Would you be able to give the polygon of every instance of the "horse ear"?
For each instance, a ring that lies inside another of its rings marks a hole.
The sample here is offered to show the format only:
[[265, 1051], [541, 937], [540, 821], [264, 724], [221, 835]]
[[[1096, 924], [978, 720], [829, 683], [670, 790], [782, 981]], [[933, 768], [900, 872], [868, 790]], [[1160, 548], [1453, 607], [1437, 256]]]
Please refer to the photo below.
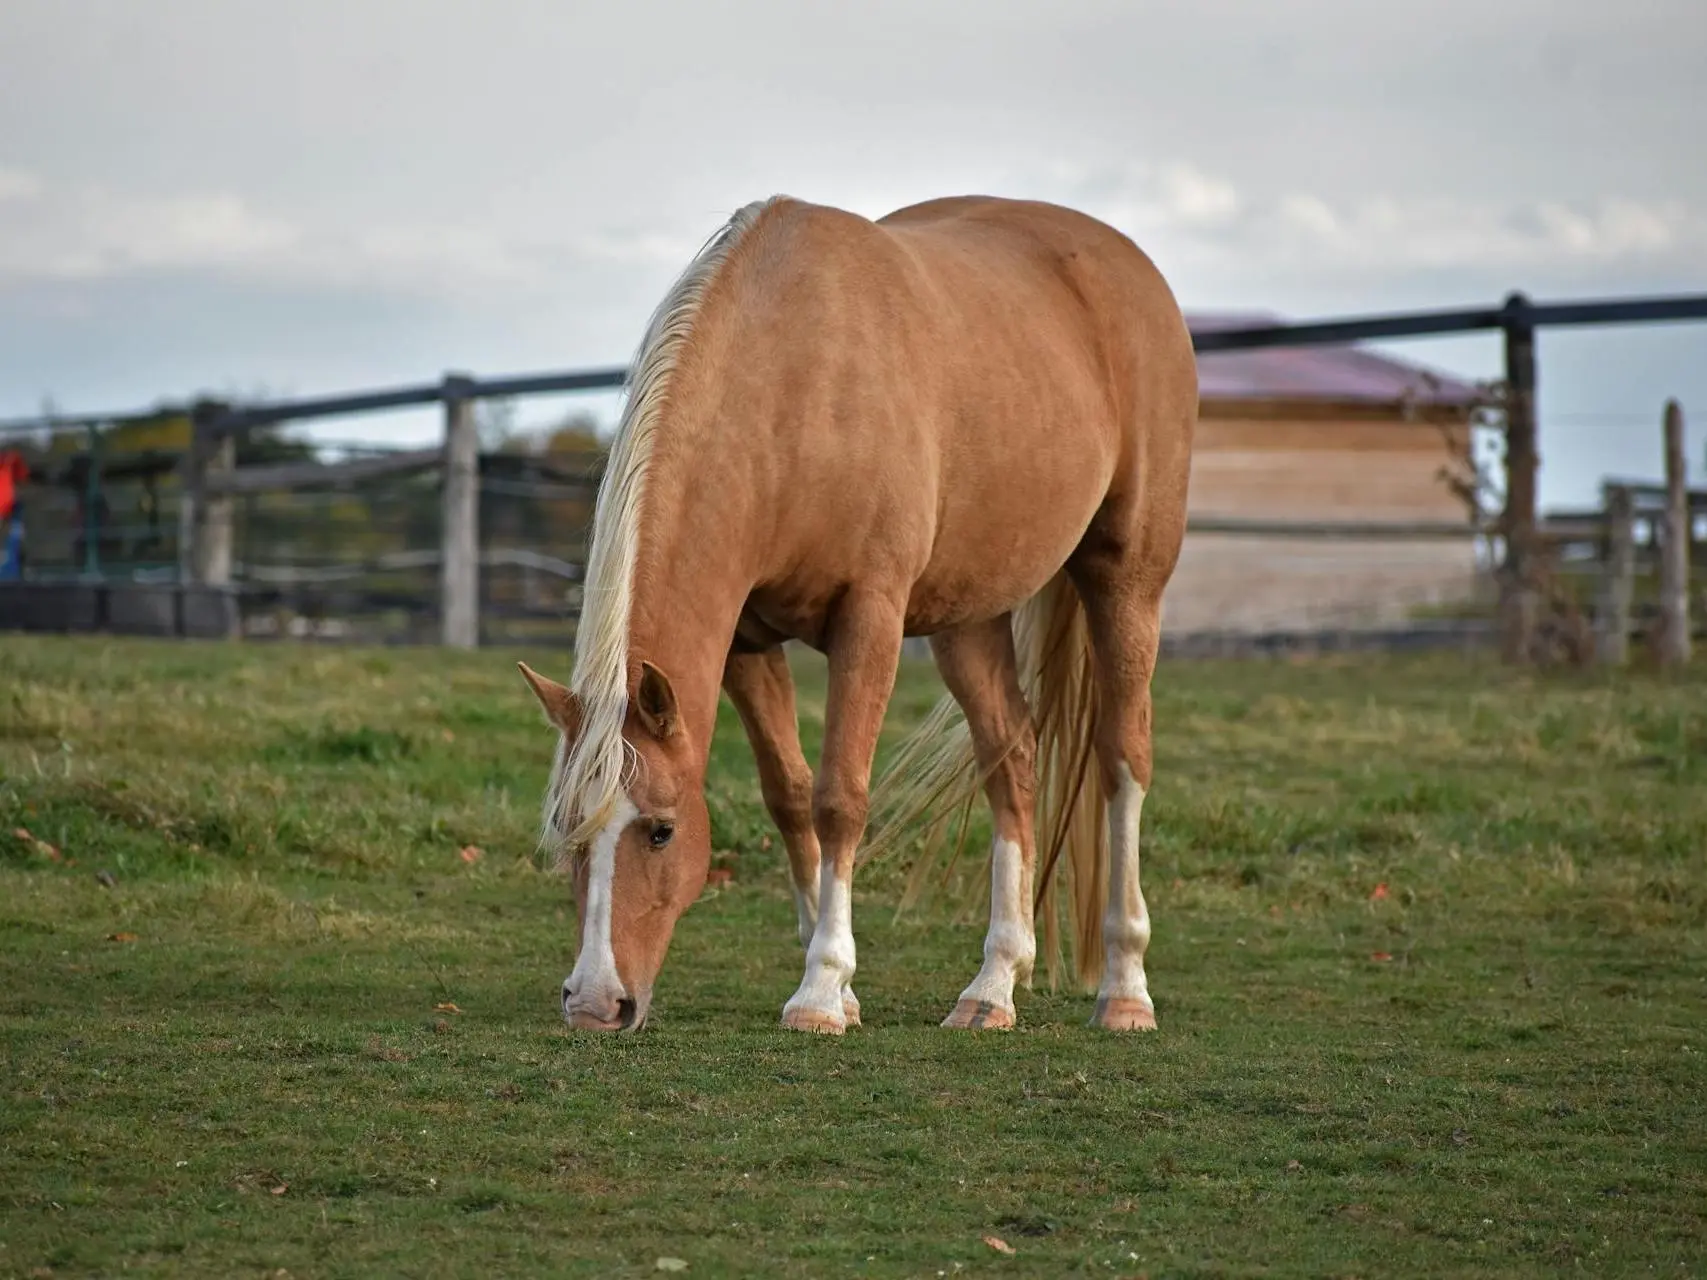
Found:
[[678, 724], [678, 712], [676, 698], [668, 677], [659, 669], [648, 662], [642, 662], [642, 671], [636, 701], [636, 709], [645, 728], [656, 738], [661, 740], [667, 738], [676, 731]]
[[524, 663], [518, 662], [520, 671], [540, 703], [548, 722], [570, 738], [574, 738], [578, 732], [581, 720], [581, 708], [579, 700], [574, 693], [564, 686], [534, 671]]

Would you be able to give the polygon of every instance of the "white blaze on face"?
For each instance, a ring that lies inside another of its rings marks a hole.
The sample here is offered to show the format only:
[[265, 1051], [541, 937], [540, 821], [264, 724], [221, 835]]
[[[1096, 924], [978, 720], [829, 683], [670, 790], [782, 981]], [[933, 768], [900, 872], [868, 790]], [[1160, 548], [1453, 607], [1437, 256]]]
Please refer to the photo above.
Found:
[[1031, 907], [1031, 891], [1020, 844], [998, 837], [993, 843], [991, 859], [991, 917], [984, 947], [984, 963], [977, 976], [962, 994], [961, 999], [988, 1003], [1012, 1011], [1015, 982], [1030, 980], [1036, 949]]
[[1105, 969], [1099, 992], [1100, 997], [1149, 1001], [1143, 961], [1150, 937], [1150, 922], [1140, 883], [1140, 821], [1145, 792], [1123, 762], [1114, 798], [1109, 803], [1110, 878], [1104, 923]]
[[624, 796], [619, 799], [611, 819], [594, 839], [590, 854], [581, 944], [575, 967], [564, 988], [573, 992], [572, 1004], [602, 1016], [627, 994], [617, 970], [611, 937], [612, 893], [616, 850], [623, 833], [638, 815], [636, 807]]

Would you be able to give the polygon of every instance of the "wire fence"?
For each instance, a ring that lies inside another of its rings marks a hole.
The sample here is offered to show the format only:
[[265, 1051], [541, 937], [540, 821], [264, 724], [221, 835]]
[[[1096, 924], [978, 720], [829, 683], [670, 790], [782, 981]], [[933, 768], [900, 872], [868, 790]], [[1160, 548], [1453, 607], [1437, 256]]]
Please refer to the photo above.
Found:
[[[234, 515], [232, 580], [241, 593], [243, 630], [247, 634], [430, 644], [440, 636], [444, 530], [442, 479], [435, 469], [338, 483], [334, 488], [275, 490], [239, 495]], [[579, 611], [581, 574], [596, 485], [597, 457], [569, 465], [517, 453], [486, 453], [478, 461], [478, 614], [480, 643], [512, 643], [570, 636]]]

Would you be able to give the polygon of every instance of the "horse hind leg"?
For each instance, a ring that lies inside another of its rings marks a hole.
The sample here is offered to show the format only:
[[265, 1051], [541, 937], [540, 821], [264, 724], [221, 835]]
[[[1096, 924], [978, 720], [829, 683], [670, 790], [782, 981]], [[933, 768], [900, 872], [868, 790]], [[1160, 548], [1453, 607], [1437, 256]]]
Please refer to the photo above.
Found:
[[983, 965], [942, 1025], [954, 1029], [1010, 1029], [1016, 1024], [1015, 982], [1030, 984], [1036, 951], [1033, 915], [1035, 848], [1033, 817], [1036, 741], [1031, 715], [1019, 683], [1010, 616], [1005, 615], [991, 621], [946, 632], [932, 638], [932, 648], [943, 679], [965, 715], [992, 816], [990, 920], [984, 946]]
[[[751, 652], [731, 652], [726, 661], [723, 684], [745, 728], [755, 758], [763, 799], [786, 849], [801, 945], [808, 947], [817, 922], [821, 849], [812, 822], [813, 774], [800, 746], [794, 687], [786, 656], [780, 647]], [[843, 1012], [848, 1025], [860, 1025], [860, 1005], [850, 985], [842, 991]]]
[[1144, 963], [1152, 927], [1140, 880], [1140, 819], [1143, 802], [1152, 780], [1152, 717], [1151, 682], [1160, 642], [1160, 599], [1159, 592], [1093, 561], [1091, 567], [1078, 567], [1074, 578], [1086, 606], [1099, 698], [1094, 744], [1107, 812], [1109, 866], [1108, 891], [1102, 923], [1104, 964], [1091, 1025], [1118, 1031], [1155, 1029], [1156, 1023]]

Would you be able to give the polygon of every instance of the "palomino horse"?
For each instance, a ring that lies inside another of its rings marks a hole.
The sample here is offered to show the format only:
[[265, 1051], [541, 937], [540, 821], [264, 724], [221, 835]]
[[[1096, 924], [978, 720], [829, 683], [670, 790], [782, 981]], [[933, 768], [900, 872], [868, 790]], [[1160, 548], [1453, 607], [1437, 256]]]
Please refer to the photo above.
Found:
[[[1198, 391], [1192, 341], [1170, 289], [1148, 257], [1115, 229], [1062, 207], [992, 198], [949, 198], [906, 208], [877, 221], [780, 197], [741, 209], [706, 246], [663, 300], [644, 337], [598, 499], [571, 687], [522, 670], [561, 737], [545, 806], [546, 838], [568, 854], [579, 915], [580, 950], [561, 997], [572, 1027], [629, 1030], [643, 1025], [674, 925], [707, 882], [711, 840], [703, 785], [721, 685], [738, 711], [755, 753], [764, 799], [786, 846], [806, 958], [803, 981], [782, 1010], [786, 1027], [837, 1034], [859, 1021], [850, 899], [856, 851], [868, 824], [874, 751], [906, 635], [927, 635], [950, 696], [898, 758], [888, 809], [907, 820], [981, 786], [993, 813], [990, 919], [982, 966], [943, 1025], [967, 1029], [1013, 1026], [1015, 981], [1029, 983], [1036, 951], [1035, 858], [1043, 829], [1046, 887], [1058, 860], [1071, 874], [1078, 976], [1087, 987], [1100, 980], [1093, 1024], [1117, 1031], [1155, 1026], [1143, 963], [1151, 928], [1139, 880], [1139, 812], [1151, 778], [1151, 678], [1159, 644], [1161, 599], [1180, 552]], [[828, 684], [823, 752], [815, 783], [798, 741], [793, 688], [782, 645], [792, 638], [827, 654]]]

